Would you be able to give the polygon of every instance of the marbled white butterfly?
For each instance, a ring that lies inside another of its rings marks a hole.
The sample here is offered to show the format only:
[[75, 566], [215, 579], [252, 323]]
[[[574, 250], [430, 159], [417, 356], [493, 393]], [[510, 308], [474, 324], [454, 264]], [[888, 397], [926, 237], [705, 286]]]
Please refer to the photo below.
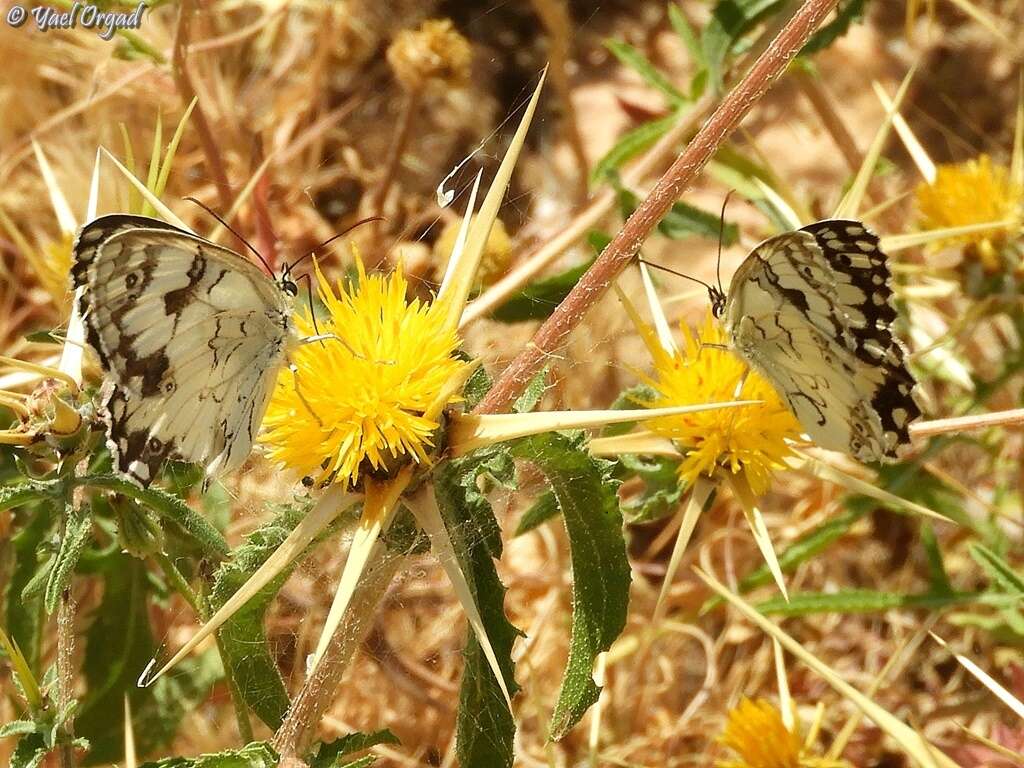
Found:
[[864, 462], [897, 460], [910, 445], [909, 425], [922, 414], [915, 398], [915, 379], [906, 366], [904, 349], [892, 331], [897, 312], [892, 304], [891, 274], [877, 236], [855, 220], [824, 220], [768, 239], [754, 248], [733, 276], [728, 293], [709, 286], [715, 317], [722, 317], [735, 351], [783, 396], [807, 433], [820, 447], [845, 452]]
[[158, 220], [140, 216], [117, 214], [100, 217], [84, 226], [74, 245], [73, 284], [83, 289], [79, 306], [90, 344], [96, 351], [108, 377], [103, 396], [109, 443], [116, 469], [144, 486], [152, 482], [162, 462], [170, 458], [203, 464], [208, 475], [236, 469], [247, 457], [268, 404], [276, 377], [290, 347], [300, 342], [292, 326], [292, 300], [298, 290], [287, 269], [275, 279], [238, 253]]

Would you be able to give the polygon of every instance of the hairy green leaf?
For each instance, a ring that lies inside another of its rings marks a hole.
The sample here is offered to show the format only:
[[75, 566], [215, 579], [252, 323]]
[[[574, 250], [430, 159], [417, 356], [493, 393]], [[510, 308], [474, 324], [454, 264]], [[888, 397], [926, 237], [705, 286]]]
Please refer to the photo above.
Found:
[[593, 258], [582, 264], [571, 268], [559, 274], [532, 282], [511, 297], [491, 314], [492, 319], [507, 323], [513, 323], [546, 319], [572, 289], [593, 263]]
[[[288, 695], [263, 628], [265, 615], [272, 601], [306, 553], [305, 551], [277, 576], [260, 590], [223, 624], [218, 633], [218, 640], [224, 663], [228, 666], [246, 704], [265, 724], [275, 729], [280, 725], [289, 705]], [[223, 563], [215, 574], [209, 600], [211, 612], [219, 609], [252, 575], [280, 545], [307, 513], [307, 506], [281, 506], [275, 517], [252, 532], [243, 544], [236, 549], [230, 561]], [[313, 542], [307, 552], [317, 545]]]
[[[498, 577], [494, 561], [501, 553], [500, 530], [488, 500], [479, 489], [482, 478], [489, 476], [499, 483], [512, 485], [514, 467], [504, 446], [494, 446], [442, 465], [435, 474], [435, 493], [439, 509], [459, 562], [459, 566], [468, 583], [510, 695], [517, 690], [511, 653], [513, 643], [519, 632], [506, 618], [503, 605], [505, 589]], [[469, 630], [464, 654], [465, 661], [457, 721], [457, 753], [461, 768], [499, 768], [512, 765], [514, 723], [498, 683], [473, 632]]]
[[[390, 730], [383, 729], [369, 733], [355, 732], [330, 742], [322, 743], [317, 747], [315, 755], [309, 762], [309, 768], [352, 768], [356, 763], [340, 763], [341, 760], [355, 753], [380, 744], [386, 744], [395, 745], [400, 743], [398, 739]], [[370, 758], [371, 764], [374, 756], [365, 756]]]
[[86, 476], [79, 479], [80, 484], [96, 489], [112, 491], [127, 496], [157, 512], [164, 521], [172, 523], [208, 556], [220, 559], [227, 556], [230, 550], [223, 536], [208, 520], [179, 498], [157, 488], [141, 488], [124, 478], [112, 474]]
[[279, 757], [270, 745], [265, 742], [253, 742], [240, 749], [230, 750], [188, 758], [180, 757], [173, 757], [153, 762], [144, 763], [140, 768], [277, 768]]
[[546, 477], [560, 508], [570, 543], [573, 577], [573, 612], [569, 656], [550, 728], [552, 738], [558, 740], [572, 728], [599, 696], [600, 690], [593, 680], [593, 667], [598, 654], [608, 649], [625, 625], [630, 579], [630, 571], [616, 492], [618, 482], [609, 477], [613, 464], [593, 457], [586, 452], [582, 440], [555, 433], [549, 433], [518, 440], [512, 444], [513, 455], [536, 465]]
[[28, 482], [0, 486], [0, 511], [37, 503], [53, 499], [59, 491], [59, 481], [43, 482], [32, 481]]
[[553, 493], [546, 491], [532, 504], [522, 516], [513, 536], [518, 537], [536, 528], [559, 514], [560, 510], [556, 499]]
[[643, 79], [649, 85], [663, 94], [669, 107], [678, 107], [684, 104], [687, 100], [685, 95], [637, 49], [627, 43], [613, 39], [605, 40], [605, 47], [623, 64], [637, 72]]
[[92, 528], [92, 521], [87, 509], [74, 507], [69, 504], [65, 510], [66, 519], [64, 535], [52, 567], [49, 572], [45, 591], [44, 604], [47, 613], [52, 613], [56, 608], [61, 595], [68, 586], [79, 559], [89, 539]]

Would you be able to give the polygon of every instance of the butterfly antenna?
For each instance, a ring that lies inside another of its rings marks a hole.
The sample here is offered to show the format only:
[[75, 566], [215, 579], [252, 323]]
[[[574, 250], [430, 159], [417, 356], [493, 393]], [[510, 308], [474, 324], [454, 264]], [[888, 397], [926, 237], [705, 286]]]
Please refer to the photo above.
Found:
[[[306, 279], [307, 283], [307, 292], [308, 304], [310, 316], [317, 337], [321, 335], [316, 319], [312, 298], [312, 283], [310, 274], [309, 273], [299, 276], [298, 280]], [[319, 341], [323, 346], [323, 340]]]
[[730, 189], [723, 201], [720, 216], [720, 223], [716, 269], [716, 277], [719, 293], [724, 295], [724, 291], [721, 279], [721, 272], [720, 274], [722, 255], [722, 246], [724, 235], [724, 230], [725, 224], [724, 219], [727, 206], [731, 197], [734, 193], [736, 189]]
[[704, 281], [662, 265], [641, 258], [637, 258], [639, 263], [695, 282], [703, 286], [710, 291], [714, 291], [714, 287]]
[[264, 257], [243, 237], [217, 213], [208, 206], [192, 196], [186, 196], [183, 199], [197, 205], [203, 209], [214, 218], [229, 231], [255, 255], [267, 270], [269, 275], [273, 277], [274, 273], [273, 269]]
[[386, 220], [384, 216], [371, 216], [358, 221], [347, 228], [343, 231], [331, 237], [314, 248], [285, 267], [284, 274], [290, 273], [293, 268], [306, 259], [311, 257], [319, 250], [334, 241], [346, 235], [350, 232], [358, 227], [370, 222]]

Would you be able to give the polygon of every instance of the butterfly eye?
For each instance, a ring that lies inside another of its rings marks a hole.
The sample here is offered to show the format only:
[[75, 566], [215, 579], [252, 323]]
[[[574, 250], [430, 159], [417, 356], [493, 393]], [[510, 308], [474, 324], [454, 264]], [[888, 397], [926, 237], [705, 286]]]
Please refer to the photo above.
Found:
[[296, 283], [290, 280], [284, 280], [282, 283], [282, 290], [290, 296], [294, 297], [297, 296], [298, 290]]

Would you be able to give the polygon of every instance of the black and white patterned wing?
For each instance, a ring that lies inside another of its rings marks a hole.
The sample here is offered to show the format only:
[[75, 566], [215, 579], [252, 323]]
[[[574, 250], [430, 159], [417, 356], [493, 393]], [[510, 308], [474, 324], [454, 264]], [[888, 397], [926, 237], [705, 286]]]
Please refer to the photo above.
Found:
[[823, 447], [848, 453], [863, 461], [889, 461], [897, 459], [910, 443], [909, 424], [921, 414], [913, 393], [915, 381], [905, 365], [903, 350], [891, 331], [895, 313], [890, 301], [889, 272], [876, 238], [857, 221], [829, 221], [769, 239], [755, 248], [738, 270], [730, 287], [726, 325], [737, 351], [776, 387], [813, 440]]
[[109, 427], [109, 442], [117, 469], [142, 484], [152, 481], [160, 464], [171, 457], [204, 465], [209, 474], [235, 469], [247, 456], [265, 410], [290, 331], [290, 304], [277, 285], [250, 262], [229, 250], [158, 221], [142, 217], [115, 215], [100, 218], [84, 227], [75, 246], [76, 261], [72, 274], [76, 287], [84, 287], [80, 307], [90, 345], [94, 347], [108, 376], [104, 399]]

